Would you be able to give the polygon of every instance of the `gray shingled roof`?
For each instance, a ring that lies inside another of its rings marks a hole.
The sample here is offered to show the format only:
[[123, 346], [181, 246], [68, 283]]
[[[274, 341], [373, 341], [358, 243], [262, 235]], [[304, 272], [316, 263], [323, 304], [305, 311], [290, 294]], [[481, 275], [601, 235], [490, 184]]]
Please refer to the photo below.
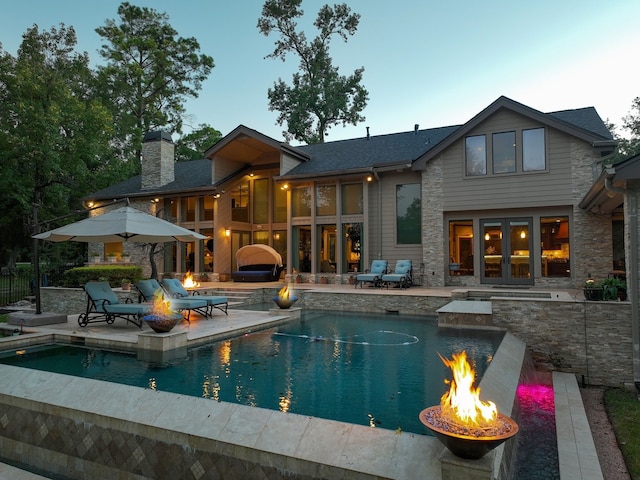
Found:
[[311, 156], [311, 160], [296, 167], [285, 175], [286, 177], [301, 175], [318, 174], [350, 170], [356, 171], [391, 165], [409, 164], [459, 128], [459, 126], [450, 126], [423, 130], [338, 141], [297, 147]]
[[612, 140], [613, 136], [606, 126], [594, 107], [586, 107], [584, 108], [559, 111], [547, 113], [552, 116], [558, 119], [603, 137], [603, 139]]
[[[310, 160], [299, 165], [289, 172], [284, 177], [304, 176], [365, 171], [377, 167], [399, 165], [412, 163], [459, 129], [461, 125], [451, 126], [345, 140], [305, 146], [291, 147], [310, 156]], [[175, 163], [175, 181], [158, 189], [151, 191], [141, 191], [141, 176], [139, 175], [107, 188], [93, 194], [92, 198], [104, 198], [195, 190], [211, 186], [211, 172], [210, 159]], [[545, 114], [608, 140], [613, 138], [593, 106], [577, 109], [558, 111]]]

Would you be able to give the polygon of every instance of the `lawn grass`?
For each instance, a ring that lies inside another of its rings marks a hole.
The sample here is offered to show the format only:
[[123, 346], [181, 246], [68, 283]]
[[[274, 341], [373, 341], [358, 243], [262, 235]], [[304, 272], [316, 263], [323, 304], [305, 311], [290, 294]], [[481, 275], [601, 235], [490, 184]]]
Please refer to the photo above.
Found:
[[633, 480], [640, 480], [640, 403], [635, 392], [619, 389], [607, 389], [604, 393], [604, 403], [611, 422], [616, 434], [617, 439], [630, 475]]

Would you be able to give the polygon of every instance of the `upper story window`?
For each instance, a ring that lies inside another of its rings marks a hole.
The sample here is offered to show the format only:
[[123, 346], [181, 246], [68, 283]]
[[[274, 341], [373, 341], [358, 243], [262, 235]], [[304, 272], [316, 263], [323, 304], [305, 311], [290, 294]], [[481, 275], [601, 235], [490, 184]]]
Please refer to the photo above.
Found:
[[421, 244], [421, 192], [419, 183], [396, 185], [396, 240], [397, 244]]
[[523, 172], [545, 171], [547, 167], [546, 160], [546, 150], [544, 128], [536, 128], [495, 133], [488, 135], [473, 135], [465, 138], [465, 176], [484, 176], [490, 172], [494, 175]]
[[475, 136], [466, 137], [465, 141], [466, 175], [471, 176], [482, 175], [486, 175], [487, 171], [486, 142], [486, 138], [484, 134]]
[[316, 188], [316, 215], [321, 216], [336, 215], [336, 185], [318, 185]]
[[342, 195], [341, 202], [342, 205], [341, 210], [343, 215], [359, 214], [363, 214], [363, 187], [362, 183], [358, 183], [354, 184], [343, 184], [341, 190]]
[[273, 189], [274, 193], [273, 212], [273, 223], [287, 223], [287, 191], [278, 184], [274, 182]]
[[181, 201], [181, 221], [191, 222], [195, 220], [196, 201], [196, 197], [183, 197]]
[[231, 192], [231, 200], [232, 220], [240, 222], [249, 222], [249, 181], [240, 184], [234, 187]]
[[204, 197], [200, 198], [200, 203], [199, 220], [206, 221], [213, 220], [214, 200], [212, 196], [209, 195]]
[[516, 173], [516, 149], [515, 134], [514, 130], [509, 132], [495, 133], [492, 136], [492, 147], [493, 173]]
[[258, 224], [264, 224], [269, 223], [269, 179], [267, 178], [253, 180], [253, 223]]
[[522, 134], [523, 138], [523, 171], [542, 171], [546, 170], [545, 139], [543, 128], [537, 128], [535, 129], [523, 130]]
[[304, 217], [311, 216], [311, 190], [309, 186], [303, 186], [301, 187], [296, 187], [292, 188], [291, 192], [292, 204], [292, 217]]

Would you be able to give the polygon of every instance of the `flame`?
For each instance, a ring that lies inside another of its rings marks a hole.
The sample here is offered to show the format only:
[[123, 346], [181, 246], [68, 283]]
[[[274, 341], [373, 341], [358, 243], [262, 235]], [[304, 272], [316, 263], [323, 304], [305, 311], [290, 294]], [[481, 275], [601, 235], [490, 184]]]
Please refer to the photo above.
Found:
[[169, 299], [165, 299], [163, 291], [159, 289], [154, 292], [154, 297], [152, 307], [152, 315], [159, 317], [167, 317], [175, 315], [175, 313], [171, 307], [171, 303]]
[[283, 300], [288, 300], [290, 297], [290, 291], [289, 287], [285, 285], [279, 292], [278, 295], [279, 298]]
[[182, 283], [183, 287], [188, 288], [193, 288], [198, 287], [201, 285], [193, 280], [193, 275], [189, 272], [188, 271], [184, 278]]
[[450, 382], [445, 380], [445, 383], [450, 383], [450, 389], [441, 398], [441, 408], [443, 415], [465, 425], [484, 427], [494, 424], [498, 416], [497, 408], [494, 402], [484, 402], [479, 399], [480, 387], [474, 387], [475, 377], [475, 372], [467, 361], [466, 350], [459, 354], [452, 354], [453, 360], [446, 359], [439, 355], [444, 364], [452, 370], [453, 378]]

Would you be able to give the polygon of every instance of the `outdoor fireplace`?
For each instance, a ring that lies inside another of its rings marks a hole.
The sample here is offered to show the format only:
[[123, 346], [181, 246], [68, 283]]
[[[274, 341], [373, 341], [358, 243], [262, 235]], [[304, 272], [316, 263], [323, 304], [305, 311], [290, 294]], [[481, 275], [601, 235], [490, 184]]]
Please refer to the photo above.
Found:
[[438, 440], [450, 450], [456, 456], [467, 459], [479, 459], [517, 433], [519, 428], [516, 422], [510, 418], [498, 412], [495, 403], [490, 401], [484, 402], [479, 398], [480, 388], [474, 386], [475, 378], [475, 372], [468, 363], [465, 350], [459, 354], [452, 354], [453, 360], [446, 359], [441, 356], [442, 361], [452, 370], [453, 376], [449, 389], [441, 398], [440, 405], [430, 407], [420, 412], [419, 418], [424, 425], [432, 431]]

